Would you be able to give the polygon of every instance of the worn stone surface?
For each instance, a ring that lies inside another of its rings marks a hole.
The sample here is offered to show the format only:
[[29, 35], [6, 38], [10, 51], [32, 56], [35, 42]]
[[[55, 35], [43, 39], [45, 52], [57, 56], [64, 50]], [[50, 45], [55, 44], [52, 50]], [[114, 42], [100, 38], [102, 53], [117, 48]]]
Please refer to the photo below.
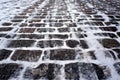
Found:
[[[0, 7], [1, 13], [8, 14], [8, 16], [1, 15], [0, 20], [0, 80], [119, 80], [120, 78], [120, 49], [120, 27], [119, 29], [120, 23], [120, 0], [27, 0], [29, 1], [21, 0], [10, 0], [8, 1], [0, 1]], [[15, 8], [17, 10], [12, 10]], [[14, 13], [16, 11], [19, 13]], [[14, 11], [11, 13], [9, 12]]]
[[72, 48], [77, 47], [79, 44], [79, 42], [75, 40], [67, 40], [66, 42], [67, 46], [71, 47]]
[[55, 47], [60, 46], [58, 47], [63, 46], [63, 41], [59, 40], [48, 40], [46, 41], [39, 41], [37, 45], [37, 46], [41, 48], [50, 47]]
[[117, 40], [113, 39], [102, 39], [104, 40], [100, 40], [100, 43], [104, 46], [102, 47], [109, 48], [120, 47], [120, 44]]
[[9, 44], [8, 43], [8, 47], [16, 48], [19, 47], [31, 47], [32, 45], [35, 41], [36, 40], [11, 40]]
[[[19, 65], [14, 63], [10, 63], [8, 64], [0, 64], [0, 79], [3, 80], [7, 80], [12, 76], [14, 76], [16, 71], [18, 72], [20, 68], [21, 69], [23, 68]], [[17, 74], [17, 73], [16, 72], [16, 74]]]
[[75, 53], [76, 55], [75, 50], [71, 49], [57, 49], [55, 50], [50, 50], [50, 53], [49, 51], [45, 51], [45, 56], [46, 58], [49, 52], [50, 55], [50, 59], [53, 60], [74, 60], [75, 58]]
[[7, 59], [10, 55], [12, 51], [10, 50], [9, 50], [4, 49], [0, 50], [0, 60], [2, 60]]
[[14, 61], [18, 60], [25, 61], [34, 62], [38, 61], [41, 56], [42, 51], [38, 50], [17, 50], [17, 52], [16, 50], [12, 56], [12, 60], [16, 60]]

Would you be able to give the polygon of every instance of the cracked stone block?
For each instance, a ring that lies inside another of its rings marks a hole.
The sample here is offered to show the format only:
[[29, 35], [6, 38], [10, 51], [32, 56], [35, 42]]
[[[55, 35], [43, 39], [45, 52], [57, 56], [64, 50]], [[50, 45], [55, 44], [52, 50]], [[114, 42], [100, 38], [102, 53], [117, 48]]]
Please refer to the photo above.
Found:
[[45, 32], [54, 32], [56, 30], [53, 28], [39, 28], [36, 30], [40, 33]]
[[0, 27], [0, 32], [2, 32], [9, 31], [13, 29], [12, 27]]
[[58, 31], [61, 32], [70, 32], [70, 28], [58, 28]]
[[20, 39], [23, 38], [36, 39], [44, 39], [44, 35], [31, 34], [22, 34], [18, 35]]
[[12, 58], [11, 59], [15, 61], [18, 60], [25, 61], [34, 62], [38, 61], [41, 56], [42, 52], [41, 50], [16, 50], [12, 56]]
[[71, 80], [79, 80], [81, 78], [87, 80], [97, 80], [96, 73], [92, 64], [88, 63], [69, 63], [71, 64], [66, 64], [65, 67], [65, 75], [66, 73], [65, 77], [66, 79]]
[[117, 30], [117, 28], [115, 27], [98, 27], [103, 31], [111, 31], [116, 32]]
[[103, 39], [98, 41], [104, 46], [102, 47], [109, 48], [120, 47], [120, 44], [117, 40], [113, 39]]
[[66, 34], [52, 34], [54, 35], [49, 35], [50, 38], [54, 38], [63, 39], [67, 39], [68, 37], [68, 35]]
[[8, 42], [11, 42], [6, 46], [10, 48], [25, 47], [31, 47], [35, 42], [35, 40], [8, 40]]
[[35, 30], [35, 28], [21, 28], [19, 31], [19, 33], [33, 33]]
[[72, 48], [77, 47], [79, 44], [79, 42], [75, 40], [67, 40], [66, 42], [67, 46], [71, 47]]
[[43, 41], [39, 41], [37, 45], [37, 47], [45, 48], [49, 47], [53, 48], [54, 47], [58, 47], [63, 46], [63, 41], [61, 40], [47, 40]]
[[118, 62], [114, 64], [114, 66], [118, 74], [120, 75], [120, 62]]
[[0, 61], [8, 58], [10, 55], [12, 51], [10, 50], [3, 49], [1, 50], [0, 51]]
[[74, 60], [76, 55], [76, 54], [75, 50], [71, 49], [56, 49], [48, 51], [46, 50], [44, 54], [45, 54], [44, 58], [47, 58], [48, 56], [48, 54], [49, 52], [50, 60]]
[[85, 49], [89, 48], [86, 42], [87, 41], [81, 40], [80, 41], [80, 46]]
[[23, 68], [18, 64], [14, 63], [11, 63], [7, 64], [0, 64], [0, 79], [3, 80], [7, 80], [11, 77], [17, 77], [19, 73], [19, 71]]
[[33, 79], [41, 79], [50, 80], [54, 80], [57, 76], [58, 75], [60, 74], [61, 65], [55, 64], [49, 63], [51, 64], [46, 64], [42, 63], [44, 64], [40, 64], [38, 67], [34, 68], [30, 71], [30, 76], [32, 72]]
[[113, 52], [114, 50], [117, 54], [117, 56], [120, 60], [120, 49], [113, 49]]
[[10, 22], [6, 22], [2, 23], [2, 26], [11, 26], [13, 24]]

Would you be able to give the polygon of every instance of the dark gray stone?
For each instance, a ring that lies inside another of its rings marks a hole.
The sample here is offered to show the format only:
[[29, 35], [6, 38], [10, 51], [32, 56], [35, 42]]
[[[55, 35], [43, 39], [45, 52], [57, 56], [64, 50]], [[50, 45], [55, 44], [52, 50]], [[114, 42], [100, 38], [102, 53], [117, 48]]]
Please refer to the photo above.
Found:
[[17, 50], [17, 52], [16, 50], [12, 56], [12, 60], [16, 60], [14, 61], [18, 60], [25, 61], [34, 62], [38, 61], [41, 56], [42, 52], [41, 50]]

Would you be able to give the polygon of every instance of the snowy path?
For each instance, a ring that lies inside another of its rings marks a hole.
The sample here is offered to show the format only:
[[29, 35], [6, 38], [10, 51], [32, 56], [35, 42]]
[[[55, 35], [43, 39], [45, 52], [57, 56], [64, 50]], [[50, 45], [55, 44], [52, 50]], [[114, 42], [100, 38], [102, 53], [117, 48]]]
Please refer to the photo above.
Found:
[[[1, 6], [0, 7], [1, 12], [0, 13], [1, 26], [0, 29], [0, 79], [7, 80], [7, 79], [14, 80], [119, 80], [120, 76], [120, 36], [120, 20], [119, 11], [120, 5], [115, 3], [119, 3], [120, 1], [114, 0], [116, 1], [102, 0], [26, 0], [7, 0], [5, 1], [0, 1]], [[102, 8], [105, 7], [105, 9]]]

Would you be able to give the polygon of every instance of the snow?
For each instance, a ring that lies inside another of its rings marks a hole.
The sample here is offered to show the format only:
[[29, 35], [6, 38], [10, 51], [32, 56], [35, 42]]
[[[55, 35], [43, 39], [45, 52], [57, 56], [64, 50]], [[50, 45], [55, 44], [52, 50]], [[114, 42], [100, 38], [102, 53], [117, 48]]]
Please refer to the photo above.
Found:
[[[76, 23], [82, 30], [86, 31], [86, 33], [88, 36], [89, 37], [83, 39], [87, 42], [87, 43], [90, 48], [85, 50], [82, 50], [82, 48], [78, 46], [74, 49], [81, 49], [82, 51], [80, 52], [84, 53], [84, 55], [85, 59], [81, 60], [79, 60], [80, 55], [77, 55], [75, 60], [57, 61], [52, 60], [48, 59], [44, 61], [42, 61], [42, 57], [44, 56], [44, 53], [42, 53], [41, 57], [38, 62], [34, 63], [30, 63], [26, 61], [21, 61], [23, 62], [17, 61], [13, 61], [9, 58], [13, 55], [11, 53], [10, 57], [6, 60], [1, 61], [1, 63], [13, 62], [14, 63], [20, 63], [24, 64], [25, 67], [22, 72], [21, 70], [21, 75], [19, 77], [20, 79], [18, 80], [22, 80], [23, 76], [22, 73], [25, 71], [26, 67], [31, 66], [33, 68], [37, 67], [40, 63], [54, 63], [63, 65], [71, 63], [79, 62], [94, 63], [103, 65], [107, 65], [111, 70], [112, 74], [112, 78], [109, 80], [113, 80], [113, 79], [117, 80], [119, 79], [118, 75], [119, 76], [116, 72], [113, 66], [113, 65], [115, 62], [111, 59], [105, 57], [104, 50], [105, 50], [101, 44], [95, 39], [97, 38], [94, 34], [94, 32], [101, 32], [101, 30], [99, 29], [94, 31], [89, 28], [85, 28], [87, 27], [91, 27], [88, 25], [84, 25], [82, 26]], [[4, 23], [2, 22], [8, 21], [13, 17], [21, 12], [29, 6], [35, 3], [38, 0], [4, 0], [0, 0], [0, 24]], [[75, 6], [77, 6], [77, 2], [76, 5], [71, 4], [68, 0], [64, 1], [67, 3], [67, 8], [70, 13], [70, 16], [72, 16], [72, 22], [77, 21], [77, 19], [74, 14], [75, 13], [80, 13], [77, 10], [78, 7]], [[63, 33], [58, 33], [57, 29], [56, 31], [52, 33], [46, 32], [48, 33], [41, 33], [46, 35], [44, 40], [49, 40], [48, 35], [49, 34], [57, 34], [55, 33], [61, 34], [65, 34], [69, 35], [72, 34], [72, 39], [79, 41], [79, 40], [78, 36], [77, 38], [74, 31], [71, 27], [71, 29], [70, 33], [65, 32]], [[91, 60], [86, 52], [90, 50], [95, 50], [95, 54], [97, 58], [97, 60]], [[105, 22], [109, 22], [109, 19], [107, 15], [100, 11], [97, 11], [97, 14], [102, 16], [105, 20]], [[6, 46], [7, 40], [4, 38], [0, 40], [0, 43], [3, 43], [0, 45], [0, 49], [2, 49], [6, 48]], [[61, 69], [61, 74], [60, 74], [57, 76], [61, 78], [61, 80], [65, 80], [64, 77], [65, 79], [64, 65]], [[11, 36], [13, 36], [14, 32], [20, 27], [18, 26], [14, 26], [14, 29], [7, 33]], [[43, 8], [46, 4], [47, 5], [49, 0], [45, 0], [39, 7], [39, 10]], [[35, 47], [29, 48], [23, 48], [21, 49], [34, 50], [40, 50], [40, 48], [38, 48], [34, 46]], [[54, 16], [57, 14], [57, 10], [58, 6], [53, 6], [57, 8], [55, 9], [53, 10], [55, 13], [51, 15]], [[64, 42], [64, 46], [60, 48], [63, 49], [70, 49]], [[94, 7], [92, 4], [88, 3], [86, 5], [91, 8], [95, 8]], [[37, 9], [33, 14], [33, 16], [27, 19], [29, 20], [33, 18], [37, 12]], [[46, 48], [42, 50], [44, 51], [45, 50], [50, 50], [50, 48]], [[60, 49], [57, 46], [53, 48], [56, 49]], [[86, 14], [82, 13], [79, 14], [84, 15], [87, 17]], [[46, 28], [50, 28], [49, 27], [48, 25], [44, 27], [46, 27]], [[57, 5], [57, 0], [55, 4], [56, 5]], [[49, 15], [48, 15], [45, 17], [49, 17]], [[36, 32], [35, 34], [40, 34]], [[63, 26], [67, 27], [64, 25], [63, 25]], [[12, 48], [13, 50], [15, 49], [13, 48]], [[57, 27], [52, 27], [55, 28]], [[49, 14], [49, 12], [47, 13]], [[82, 78], [81, 80], [83, 80]], [[73, 10], [74, 9], [76, 10]], [[89, 22], [89, 19], [88, 20]]]
[[16, 15], [21, 12], [29, 6], [35, 3], [37, 0], [0, 0], [0, 26], [3, 22], [7, 21], [11, 20], [10, 19]]

